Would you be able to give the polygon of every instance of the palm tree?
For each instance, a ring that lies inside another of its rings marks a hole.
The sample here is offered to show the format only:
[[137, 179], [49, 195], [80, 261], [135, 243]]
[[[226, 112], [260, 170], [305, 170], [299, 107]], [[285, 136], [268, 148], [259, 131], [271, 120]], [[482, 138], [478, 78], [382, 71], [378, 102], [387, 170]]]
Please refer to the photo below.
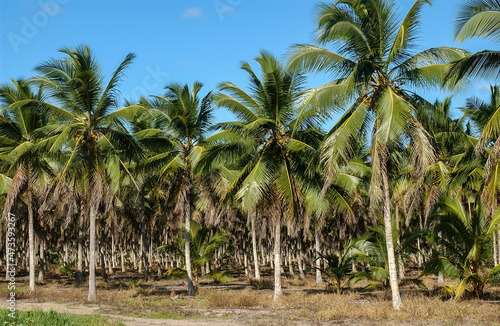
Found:
[[[472, 126], [474, 134], [479, 136], [476, 148], [476, 153], [484, 153], [485, 149], [490, 152], [487, 153], [486, 162], [481, 162], [484, 166], [484, 182], [481, 199], [487, 213], [491, 216], [499, 206], [500, 200], [499, 194], [500, 192], [500, 131], [497, 124], [500, 123], [500, 86], [490, 86], [491, 93], [489, 103], [485, 102], [475, 97], [467, 99], [466, 106], [462, 109], [464, 113], [463, 118], [467, 120]], [[499, 261], [499, 253], [500, 245], [495, 244], [500, 235], [500, 231], [493, 235], [494, 253], [494, 261]], [[482, 159], [485, 157], [480, 155]]]
[[338, 295], [342, 293], [342, 281], [346, 278], [350, 278], [353, 268], [353, 264], [356, 262], [358, 253], [352, 250], [355, 243], [356, 242], [350, 241], [344, 248], [341, 254], [334, 254], [323, 256], [317, 257], [320, 259], [326, 259], [327, 265], [324, 269], [319, 268], [320, 272], [324, 274], [334, 283]]
[[289, 219], [299, 218], [303, 197], [301, 187], [304, 183], [311, 155], [315, 154], [319, 144], [321, 132], [314, 125], [319, 119], [314, 108], [303, 102], [298, 102], [304, 78], [298, 74], [291, 73], [284, 68], [273, 55], [263, 50], [255, 60], [259, 63], [262, 73], [261, 79], [256, 75], [248, 62], [242, 62], [241, 67], [250, 77], [250, 94], [230, 82], [225, 82], [218, 85], [221, 93], [214, 95], [217, 106], [227, 108], [238, 117], [239, 121], [218, 124], [222, 131], [206, 140], [211, 146], [206, 150], [197, 167], [202, 171], [223, 166], [229, 169], [237, 169], [241, 171], [228, 188], [227, 195], [233, 195], [239, 200], [244, 211], [250, 214], [258, 208], [267, 208], [273, 224], [274, 252], [275, 300], [282, 294], [281, 285], [281, 233], [282, 215], [286, 214]]
[[101, 69], [91, 51], [86, 45], [76, 48], [66, 48], [59, 50], [67, 57], [46, 61], [35, 68], [42, 75], [32, 79], [37, 83], [45, 85], [50, 96], [44, 104], [59, 121], [55, 123], [39, 129], [44, 139], [40, 144], [50, 153], [57, 153], [62, 149], [70, 152], [69, 157], [58, 177], [59, 186], [64, 179], [71, 179], [71, 175], [79, 175], [81, 190], [85, 195], [83, 206], [90, 225], [89, 272], [89, 288], [88, 301], [96, 301], [95, 257], [96, 235], [96, 220], [104, 195], [107, 191], [114, 192], [118, 189], [121, 169], [126, 169], [121, 157], [141, 152], [140, 148], [122, 123], [124, 119], [132, 120], [134, 116], [144, 111], [143, 107], [136, 105], [118, 109], [118, 87], [125, 70], [131, 63], [136, 55], [128, 54], [125, 59], [113, 73], [108, 83], [104, 85], [104, 78]]
[[[499, 175], [500, 131], [498, 127], [500, 123], [500, 108], [498, 104], [498, 88], [492, 88], [491, 97], [491, 107], [488, 109], [476, 99], [471, 99], [468, 105], [470, 109], [466, 112], [482, 129], [476, 149], [476, 153], [483, 153], [486, 146], [493, 142], [485, 166], [485, 186], [483, 190], [483, 200], [487, 202], [489, 215], [498, 207], [498, 181]], [[494, 44], [498, 44], [500, 40], [500, 2], [496, 0], [472, 0], [465, 3], [460, 10], [456, 23], [455, 35], [457, 42], [461, 43], [468, 39], [480, 37], [489, 38]], [[487, 78], [498, 79], [500, 63], [498, 59], [500, 55], [499, 51], [484, 50], [469, 56], [455, 63], [449, 73], [448, 78], [452, 83], [456, 83], [465, 78]], [[500, 250], [495, 258], [496, 261], [500, 256]], [[496, 237], [500, 237], [500, 230]], [[495, 243], [495, 236], [492, 241]]]
[[[365, 288], [370, 289], [381, 287], [387, 292], [390, 287], [390, 277], [388, 257], [386, 243], [385, 228], [379, 227], [371, 227], [368, 233], [361, 236], [353, 241], [351, 249], [351, 254], [356, 256], [357, 261], [363, 262], [367, 265], [365, 270], [351, 274], [350, 281], [353, 284], [364, 279], [373, 282]], [[411, 283], [419, 286], [425, 289], [425, 285], [418, 279], [406, 278], [399, 283]], [[400, 252], [412, 250], [412, 241], [405, 241], [399, 248]], [[394, 237], [391, 241], [396, 244], [398, 238]], [[392, 227], [396, 228], [395, 222]]]
[[381, 287], [387, 292], [390, 287], [390, 276], [388, 262], [387, 247], [385, 243], [386, 240], [384, 227], [372, 227], [369, 232], [363, 235], [354, 241], [352, 245], [351, 253], [355, 255], [356, 259], [365, 263], [368, 265], [365, 271], [360, 271], [352, 274], [350, 278], [350, 283], [354, 284], [361, 280], [365, 279], [371, 282], [366, 288], [371, 289]]
[[402, 305], [398, 287], [394, 251], [392, 240], [389, 177], [387, 170], [389, 154], [397, 143], [408, 143], [412, 146], [413, 162], [419, 181], [434, 158], [426, 133], [415, 116], [417, 109], [412, 103], [414, 94], [411, 89], [440, 86], [449, 69], [449, 62], [462, 58], [467, 52], [458, 49], [443, 47], [429, 49], [416, 54], [413, 52], [418, 30], [421, 11], [425, 4], [430, 4], [431, 0], [416, 0], [402, 21], [398, 23], [393, 0], [363, 0], [345, 1], [341, 0], [330, 4], [325, 2], [319, 6], [318, 41], [321, 46], [332, 44], [337, 46], [337, 52], [313, 45], [296, 45], [289, 55], [289, 68], [311, 71], [324, 71], [332, 74], [335, 80], [321, 87], [310, 90], [320, 107], [330, 107], [354, 102], [335, 126], [323, 147], [323, 158], [332, 180], [338, 168], [339, 161], [349, 159], [354, 138], [373, 132], [371, 139], [372, 180], [371, 187], [371, 206], [376, 206], [382, 200], [389, 261], [390, 281], [394, 308], [399, 309]]
[[436, 216], [438, 222], [431, 232], [438, 243], [446, 249], [445, 255], [436, 252], [436, 256], [424, 267], [424, 274], [442, 272], [447, 276], [461, 281], [455, 292], [455, 298], [460, 299], [466, 289], [467, 285], [471, 284], [473, 293], [477, 298], [482, 298], [484, 286], [490, 279], [500, 273], [500, 264], [489, 271], [484, 271], [491, 256], [491, 235], [500, 228], [500, 209], [495, 212], [492, 219], [488, 219], [480, 203], [476, 204], [469, 202], [464, 206], [459, 198], [444, 197], [441, 210]]
[[[429, 216], [443, 195], [453, 196], [460, 187], [460, 178], [466, 174], [462, 170], [466, 165], [456, 163], [460, 162], [464, 163], [467, 159], [467, 155], [474, 147], [477, 140], [466, 133], [463, 119], [452, 119], [452, 98], [448, 97], [443, 101], [436, 100], [433, 104], [420, 98], [419, 103], [420, 110], [416, 112], [417, 118], [429, 135], [429, 139], [436, 153], [436, 161], [430, 167], [425, 177], [424, 186], [419, 188], [411, 186], [404, 198], [404, 211], [408, 219], [418, 218], [419, 225], [418, 229], [424, 230], [428, 225]], [[422, 266], [424, 258], [421, 239], [417, 239], [418, 255], [418, 266]], [[442, 273], [438, 277], [438, 284], [442, 279]], [[409, 176], [412, 186], [415, 181]], [[469, 164], [467, 170], [471, 172]], [[412, 204], [405, 205], [406, 201]]]
[[168, 193], [175, 204], [175, 213], [184, 219], [185, 231], [185, 262], [189, 295], [195, 295], [191, 265], [190, 242], [190, 225], [193, 212], [194, 197], [196, 196], [196, 181], [193, 174], [193, 169], [203, 150], [203, 143], [211, 124], [212, 117], [211, 92], [202, 98], [198, 97], [203, 84], [196, 81], [190, 91], [188, 84], [183, 86], [176, 84], [166, 86], [167, 93], [164, 97], [156, 96], [151, 105], [156, 124], [155, 128], [146, 129], [138, 132], [136, 136], [143, 141], [147, 141], [159, 150], [144, 163], [146, 167], [157, 169], [159, 178], [169, 181]]
[[482, 195], [482, 202], [486, 205], [487, 211], [490, 215], [499, 207], [499, 198], [498, 193], [500, 190], [500, 128], [498, 127], [500, 124], [500, 86], [490, 86], [491, 94], [489, 104], [477, 98], [471, 98], [467, 99], [466, 106], [462, 109], [464, 113], [463, 118], [467, 119], [471, 123], [474, 130], [479, 136], [476, 148], [476, 153], [484, 153], [485, 149], [489, 146], [485, 168], [485, 182]]
[[[216, 232], [211, 236], [212, 228], [210, 227], [201, 227], [197, 222], [192, 221], [190, 225], [190, 253], [192, 257], [191, 268], [194, 273], [194, 277], [193, 282], [196, 289], [198, 288], [202, 268], [206, 265], [206, 263], [212, 260], [216, 249], [223, 245], [227, 241], [228, 235], [223, 232]], [[165, 246], [168, 249], [181, 257], [185, 256], [185, 237], [181, 237], [169, 247]], [[181, 234], [185, 234], [186, 230], [182, 227]], [[160, 245], [160, 249], [164, 248]]]
[[0, 98], [6, 106], [4, 113], [0, 118], [0, 129], [2, 138], [0, 151], [8, 155], [10, 159], [10, 169], [15, 172], [7, 194], [6, 201], [3, 212], [5, 218], [15, 203], [24, 192], [28, 209], [29, 267], [29, 293], [35, 292], [35, 245], [34, 216], [37, 210], [36, 202], [44, 192], [45, 188], [54, 172], [45, 158], [44, 152], [37, 149], [34, 135], [37, 129], [47, 125], [50, 115], [39, 104], [44, 98], [41, 86], [36, 92], [32, 92], [32, 84], [22, 80], [12, 80], [12, 84], [5, 84], [0, 87]]
[[[483, 200], [488, 201], [488, 210], [490, 214], [498, 207], [498, 198], [495, 185], [498, 178], [498, 167], [500, 156], [500, 113], [500, 108], [498, 98], [498, 87], [491, 87], [491, 99], [489, 108], [483, 103], [476, 99], [470, 99], [465, 112], [477, 126], [482, 129], [476, 148], [476, 153], [483, 153], [485, 148], [491, 145], [485, 167], [486, 177], [486, 185], [483, 191]], [[488, 38], [496, 44], [500, 43], [500, 2], [496, 0], [472, 0], [465, 3], [462, 7], [457, 18], [455, 36], [459, 43], [472, 38], [483, 37]], [[464, 78], [490, 78], [497, 79], [499, 72], [499, 60], [500, 52], [484, 50], [460, 60], [454, 64], [447, 77], [453, 85]]]

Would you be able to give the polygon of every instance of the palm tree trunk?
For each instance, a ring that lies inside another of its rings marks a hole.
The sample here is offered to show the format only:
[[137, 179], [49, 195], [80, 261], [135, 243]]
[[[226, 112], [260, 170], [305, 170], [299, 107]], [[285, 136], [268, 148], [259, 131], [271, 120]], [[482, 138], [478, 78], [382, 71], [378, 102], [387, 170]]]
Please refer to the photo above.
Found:
[[108, 257], [107, 261], [108, 259], [108, 274], [110, 275], [114, 274], [112, 259], [113, 254], [112, 253], [111, 251], [107, 256]]
[[148, 278], [148, 260], [146, 252], [146, 218], [144, 208], [145, 210], [144, 197], [144, 188], [142, 187], [139, 195], [140, 199], [139, 198], [140, 202], [141, 226], [141, 256], [143, 265], [144, 269], [144, 278], [147, 282]]
[[44, 279], [45, 259], [45, 243], [46, 239], [45, 238], [45, 234], [41, 234], [40, 237], [39, 257], [39, 268], [38, 281], [42, 283], [43, 281], [44, 283]]
[[125, 269], [125, 257], [123, 248], [123, 244], [120, 244], [120, 252], [121, 268], [122, 274], [125, 274], [126, 270]]
[[320, 261], [319, 256], [320, 258], [320, 229], [317, 223], [316, 223], [314, 232], [315, 234], [315, 254], [316, 280], [316, 284], [322, 284], [322, 278], [320, 269], [321, 269]]
[[[23, 271], [29, 273], [29, 242], [27, 239], [24, 243], [21, 256], [23, 257], [22, 262], [23, 260]], [[29, 235], [28, 238], [29, 240]]]
[[35, 292], [35, 279], [36, 275], [35, 266], [35, 243], [34, 234], [33, 199], [33, 194], [31, 190], [32, 189], [28, 189], [27, 199], [28, 209], [28, 227], [29, 249], [29, 293], [31, 294]]
[[151, 225], [150, 230], [151, 228], [150, 239], [149, 251], [148, 258], [148, 265], [150, 262], [152, 266], [153, 262], [153, 234], [152, 230], [153, 228]]
[[256, 212], [252, 212], [254, 213], [250, 213], [251, 227], [252, 244], [255, 273], [255, 279], [260, 282], [260, 274], [257, 249], [256, 235], [255, 226]]
[[103, 281], [107, 282], [107, 276], [105, 266], [105, 258], [104, 260], [105, 252], [105, 240], [104, 231], [105, 230], [101, 229], [100, 239], [99, 244], [100, 250], [100, 262], [101, 274]]
[[396, 223], [398, 235], [397, 233], [398, 256], [398, 262], [399, 278], [401, 279], [405, 277], [404, 270], [404, 264], [402, 255], [401, 250], [401, 241], [400, 222], [399, 207], [396, 207]]
[[[417, 239], [418, 257], [418, 267], [419, 269], [422, 268], [423, 262], [424, 264], [422, 251], [421, 247], [421, 243], [420, 239]], [[422, 214], [420, 212], [419, 217], [419, 222], [420, 230], [424, 229], [423, 228]]]
[[[96, 293], [96, 273], [95, 275], [96, 261], [95, 253], [96, 247], [96, 223], [97, 207], [93, 207], [96, 205], [92, 205], [90, 208], [90, 212], [89, 243], [89, 262], [88, 266], [89, 272], [89, 286], [88, 301], [92, 302], [97, 300]], [[90, 205], [90, 199], [89, 202]]]
[[77, 260], [77, 269], [76, 278], [75, 280], [77, 284], [81, 283], [83, 279], [83, 215], [84, 214], [80, 213], [79, 224], [78, 235], [78, 239]]
[[185, 211], [185, 260], [187, 277], [188, 289], [188, 296], [195, 296], [195, 290], [193, 282], [193, 278], [191, 265], [190, 244], [190, 205], [189, 198], [190, 197], [186, 196]]
[[[444, 283], [444, 277], [442, 271], [439, 271], [437, 281], [438, 284], [440, 284]], [[438, 245], [438, 252], [444, 256], [442, 257], [445, 257], [443, 252], [442, 251], [442, 246], [440, 245]], [[438, 232], [438, 238], [441, 238], [441, 232]]]
[[115, 252], [116, 250], [115, 245], [114, 236], [112, 233], [111, 240], [111, 256], [112, 268], [115, 268], [116, 266], [116, 259]]
[[251, 277], [250, 275], [248, 258], [246, 246], [246, 238], [242, 239], [243, 258], [243, 263], [245, 272], [245, 276], [249, 278]]
[[275, 278], [274, 291], [274, 300], [276, 300], [282, 295], [281, 278], [281, 241], [280, 237], [281, 229], [281, 217], [279, 216], [275, 218], [274, 233], [274, 274]]
[[295, 275], [293, 267], [292, 254], [292, 247], [290, 242], [287, 247], [287, 255], [289, 271], [290, 276], [294, 276]]
[[497, 251], [498, 259], [498, 263], [500, 263], [500, 230], [498, 230], [497, 233]]
[[142, 232], [141, 233], [140, 238], [139, 253], [138, 268], [137, 270], [139, 274], [142, 274], [142, 266], [143, 266], [142, 262], [143, 260], [142, 255], [144, 248], [143, 244], [144, 244]]
[[69, 256], [68, 243], [66, 243], [63, 245], [64, 251], [64, 261], [65, 263], [69, 263], [70, 262], [69, 260]]
[[498, 265], [498, 261], [497, 244], [497, 239], [496, 234], [497, 233], [493, 232], [493, 238], [492, 236], [493, 244], [493, 250], [494, 262], [494, 266]]
[[303, 261], [302, 246], [301, 241], [299, 238], [297, 241], [297, 258], [299, 274], [299, 278], [302, 280], [305, 279], [304, 271], [303, 266]]
[[135, 251], [135, 247], [133, 244], [130, 249], [130, 254], [132, 258], [133, 268], [134, 272], [137, 268], [137, 264]]
[[381, 172], [383, 189], [383, 209], [385, 230], [386, 244], [388, 259], [389, 276], [390, 280], [390, 285], [392, 293], [393, 308], [398, 311], [403, 305], [400, 295], [399, 291], [397, 275], [396, 263], [395, 259], [393, 239], [390, 206], [390, 197], [388, 175], [387, 177], [386, 167], [383, 167]]

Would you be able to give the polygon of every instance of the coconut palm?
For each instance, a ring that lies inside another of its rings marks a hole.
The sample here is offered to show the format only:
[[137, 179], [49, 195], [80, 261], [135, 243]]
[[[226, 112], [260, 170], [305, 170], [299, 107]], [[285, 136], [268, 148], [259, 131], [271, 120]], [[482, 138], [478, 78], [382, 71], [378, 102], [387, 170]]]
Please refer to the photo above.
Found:
[[[366, 288], [371, 289], [381, 287], [387, 292], [390, 287], [390, 278], [388, 257], [386, 243], [385, 228], [379, 227], [371, 227], [368, 233], [361, 236], [353, 241], [351, 249], [351, 254], [355, 256], [358, 261], [366, 263], [366, 270], [352, 273], [350, 279], [351, 284], [354, 284], [361, 280], [367, 280], [371, 282]], [[407, 252], [412, 250], [412, 241], [404, 241], [398, 249], [402, 252]], [[418, 279], [407, 278], [399, 282], [413, 284], [425, 288], [424, 284]], [[392, 242], [396, 244], [397, 240], [395, 237]], [[397, 228], [394, 222], [393, 229]]]
[[[50, 153], [69, 152], [68, 158], [61, 170], [58, 179], [58, 185], [73, 175], [77, 175], [81, 178], [80, 189], [85, 196], [83, 206], [90, 225], [89, 238], [89, 288], [88, 301], [96, 301], [95, 267], [96, 221], [100, 205], [106, 192], [117, 192], [120, 179], [120, 170], [125, 168], [122, 158], [142, 151], [124, 125], [122, 119], [132, 119], [135, 115], [145, 111], [143, 107], [136, 105], [118, 109], [118, 87], [125, 70], [136, 56], [130, 53], [113, 73], [108, 83], [104, 84], [104, 77], [100, 67], [87, 45], [75, 48], [64, 48], [59, 51], [67, 56], [60, 59], [50, 59], [35, 68], [41, 75], [32, 80], [45, 86], [49, 96], [44, 105], [58, 121], [39, 130], [40, 135], [45, 138], [39, 145]], [[57, 190], [53, 194], [57, 198]]]
[[495, 276], [500, 273], [500, 265], [494, 266], [492, 270], [487, 270], [489, 260], [491, 256], [491, 238], [493, 233], [500, 228], [500, 209], [494, 213], [492, 219], [488, 219], [481, 205], [469, 202], [464, 205], [459, 198], [452, 199], [447, 197], [443, 199], [442, 210], [436, 214], [437, 222], [431, 233], [438, 243], [446, 249], [444, 254], [437, 252], [435, 256], [424, 268], [424, 274], [442, 272], [448, 277], [461, 280], [455, 291], [455, 298], [460, 299], [469, 284], [472, 286], [472, 292], [477, 298], [482, 298], [484, 285]]
[[190, 249], [190, 226], [197, 189], [197, 185], [193, 173], [193, 169], [203, 149], [203, 143], [211, 125], [212, 115], [211, 92], [201, 99], [199, 95], [203, 84], [195, 81], [191, 89], [186, 85], [173, 84], [166, 87], [168, 93], [164, 96], [156, 96], [149, 104], [153, 109], [151, 113], [155, 117], [154, 128], [141, 130], [135, 134], [142, 142], [146, 141], [158, 150], [147, 159], [144, 165], [157, 171], [160, 179], [169, 182], [168, 191], [169, 199], [175, 202], [174, 212], [184, 220], [185, 228], [185, 252], [184, 256], [186, 269], [189, 295], [195, 295], [195, 288], [193, 284], [193, 279]]
[[[425, 132], [414, 113], [418, 110], [412, 103], [413, 89], [440, 86], [449, 69], [449, 62], [462, 58], [467, 52], [458, 49], [443, 47], [429, 49], [415, 54], [414, 50], [419, 26], [421, 10], [431, 0], [416, 0], [402, 21], [398, 21], [394, 0], [366, 0], [342, 1], [323, 3], [319, 6], [318, 39], [319, 45], [296, 45], [289, 55], [289, 67], [309, 71], [324, 71], [332, 74], [334, 81], [321, 87], [310, 90], [320, 107], [330, 107], [334, 104], [343, 105], [354, 102], [336, 125], [325, 143], [323, 160], [327, 165], [331, 179], [338, 169], [339, 160], [347, 160], [352, 150], [350, 145], [356, 136], [365, 135], [371, 130], [373, 134], [371, 138], [372, 181], [371, 192], [371, 206], [376, 206], [381, 198], [386, 231], [391, 285], [394, 309], [399, 309], [402, 305], [398, 287], [394, 254], [392, 243], [389, 179], [387, 164], [390, 152], [403, 137], [411, 145], [416, 173], [422, 178], [426, 169], [435, 159]], [[329, 44], [336, 45], [337, 53], [321, 47]]]
[[366, 288], [373, 288], [382, 287], [386, 292], [390, 287], [390, 278], [388, 266], [388, 260], [385, 232], [384, 228], [378, 227], [372, 227], [369, 232], [356, 239], [353, 243], [351, 253], [356, 256], [359, 261], [362, 261], [368, 264], [366, 271], [361, 271], [351, 274], [350, 283], [354, 284], [361, 280], [365, 279], [371, 282]]
[[326, 259], [326, 267], [322, 269], [320, 267], [319, 269], [321, 273], [326, 275], [330, 280], [330, 282], [336, 287], [337, 294], [341, 294], [342, 290], [342, 281], [345, 279], [350, 277], [353, 269], [353, 266], [357, 259], [357, 252], [352, 250], [353, 246], [356, 243], [351, 241], [345, 246], [343, 251], [340, 255], [335, 253], [330, 255], [322, 256], [324, 255], [319, 256], [318, 259]]
[[230, 169], [240, 169], [240, 173], [228, 188], [227, 195], [234, 195], [240, 202], [244, 212], [251, 213], [258, 207], [267, 209], [273, 223], [274, 249], [275, 300], [281, 295], [281, 233], [282, 215], [292, 219], [298, 217], [303, 198], [301, 187], [304, 183], [311, 155], [315, 154], [322, 134], [313, 125], [318, 121], [317, 110], [306, 103], [298, 101], [301, 94], [301, 88], [304, 78], [298, 74], [291, 73], [284, 68], [272, 54], [262, 50], [256, 60], [260, 66], [262, 73], [260, 79], [255, 73], [248, 62], [242, 62], [241, 67], [250, 77], [250, 94], [229, 81], [219, 84], [220, 93], [215, 95], [215, 101], [218, 106], [227, 108], [238, 117], [238, 121], [218, 124], [221, 132], [207, 139], [210, 146], [200, 160], [198, 167], [202, 172], [223, 165]]
[[[486, 106], [477, 99], [470, 99], [468, 105], [469, 109], [465, 111], [466, 115], [470, 116], [482, 130], [476, 148], [477, 153], [482, 153], [486, 147], [493, 143], [489, 152], [485, 167], [486, 177], [486, 185], [483, 191], [483, 200], [488, 201], [490, 215], [498, 205], [498, 189], [495, 185], [499, 177], [497, 173], [500, 155], [500, 108], [498, 101], [498, 88], [492, 88], [490, 106], [486, 111]], [[488, 38], [496, 44], [500, 43], [500, 2], [496, 0], [472, 0], [465, 3], [462, 7], [457, 18], [455, 36], [459, 43], [472, 38], [483, 37]], [[490, 78], [497, 79], [499, 74], [499, 51], [485, 50], [469, 56], [455, 63], [449, 73], [448, 78], [453, 84], [464, 78]]]
[[[190, 227], [190, 241], [191, 267], [194, 276], [193, 281], [195, 288], [197, 289], [199, 285], [199, 278], [201, 275], [201, 271], [204, 266], [213, 259], [216, 249], [223, 245], [227, 240], [229, 236], [224, 232], [216, 232], [212, 235], [212, 227], [203, 227], [191, 220]], [[185, 237], [180, 237], [170, 246], [160, 247], [160, 250], [166, 248], [171, 251], [182, 257], [185, 255]], [[184, 236], [186, 230], [182, 227], [180, 234]]]
[[[464, 113], [464, 118], [469, 121], [472, 126], [472, 132], [479, 137], [476, 148], [476, 153], [484, 153], [485, 146], [488, 153], [484, 162], [484, 155], [480, 155], [478, 160], [484, 167], [484, 182], [482, 185], [482, 193], [481, 200], [485, 207], [486, 212], [491, 215], [499, 207], [500, 199], [500, 135], [499, 128], [494, 124], [500, 122], [498, 121], [500, 114], [500, 87], [496, 86], [490, 86], [491, 93], [489, 103], [475, 97], [467, 99], [466, 106], [462, 109]], [[494, 253], [494, 261], [499, 262], [499, 251], [500, 245], [495, 244], [500, 235], [500, 231], [493, 235]]]
[[463, 107], [464, 118], [470, 121], [474, 130], [479, 137], [476, 147], [477, 153], [483, 153], [486, 147], [488, 151], [485, 166], [485, 181], [482, 196], [482, 201], [486, 206], [488, 214], [492, 214], [499, 206], [500, 176], [500, 87], [496, 86], [491, 86], [491, 90], [490, 101], [487, 103], [477, 98], [469, 98], [464, 109]]
[[3, 212], [5, 218], [21, 195], [25, 194], [28, 211], [29, 267], [29, 290], [32, 294], [35, 290], [35, 247], [34, 220], [37, 209], [36, 202], [43, 196], [44, 190], [54, 172], [50, 166], [48, 160], [44, 157], [45, 153], [37, 149], [34, 135], [37, 129], [47, 125], [50, 117], [47, 111], [40, 107], [39, 103], [44, 100], [41, 86], [36, 92], [32, 90], [33, 85], [23, 80], [12, 80], [12, 84], [5, 84], [0, 86], [0, 100], [7, 106], [0, 117], [0, 131], [2, 135], [0, 143], [0, 152], [8, 155], [10, 168], [14, 175], [6, 197], [6, 201]]
[[[496, 181], [499, 177], [497, 172], [500, 156], [500, 111], [498, 100], [498, 88], [492, 88], [490, 105], [489, 109], [485, 110], [485, 105], [476, 99], [471, 99], [468, 104], [469, 108], [466, 112], [482, 130], [476, 148], [476, 153], [483, 153], [486, 146], [492, 145], [489, 151], [485, 169], [486, 186], [483, 191], [483, 200], [487, 201], [490, 215], [498, 205], [498, 198]], [[462, 7], [457, 18], [455, 35], [458, 42], [462, 42], [468, 39], [480, 37], [488, 38], [496, 44], [500, 43], [500, 2], [496, 0], [472, 0], [465, 3]], [[465, 78], [490, 78], [497, 79], [499, 75], [499, 60], [500, 52], [485, 50], [467, 57], [455, 63], [446, 78], [454, 84]]]

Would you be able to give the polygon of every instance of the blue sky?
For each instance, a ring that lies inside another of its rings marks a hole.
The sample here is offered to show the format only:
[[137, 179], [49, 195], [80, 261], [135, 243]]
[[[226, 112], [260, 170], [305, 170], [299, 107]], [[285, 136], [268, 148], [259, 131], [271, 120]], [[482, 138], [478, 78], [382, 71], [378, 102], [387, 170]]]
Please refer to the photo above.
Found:
[[[243, 87], [247, 85], [246, 74], [238, 68], [241, 60], [251, 61], [261, 49], [266, 49], [281, 57], [293, 43], [312, 43], [314, 39], [316, 1], [292, 0], [283, 1], [273, 0], [187, 0], [181, 1], [165, 0], [126, 1], [62, 0], [3, 0], [0, 15], [0, 82], [5, 82], [12, 78], [33, 77], [33, 67], [47, 59], [59, 56], [57, 49], [87, 44], [91, 47], [108, 77], [130, 51], [138, 54], [135, 62], [127, 71], [127, 77], [122, 84], [122, 94], [131, 101], [142, 95], [162, 94], [164, 86], [172, 82], [189, 83], [198, 80], [204, 83], [206, 92], [215, 88], [219, 82], [229, 80]], [[460, 4], [465, 0], [435, 0], [432, 7], [426, 7], [424, 11], [421, 38], [421, 49], [438, 46], [458, 46], [453, 40], [453, 21]], [[488, 88], [485, 82], [477, 82], [463, 94], [459, 94], [454, 101], [455, 106], [462, 105], [466, 96], [488, 97]], [[472, 52], [494, 47], [486, 40], [472, 40], [459, 46]], [[328, 76], [315, 76], [309, 80], [309, 86], [318, 86], [328, 81]], [[412, 4], [414, 0], [398, 0], [401, 17]], [[432, 92], [425, 95], [430, 100], [446, 96], [440, 92]], [[224, 111], [218, 113], [217, 121], [221, 121], [228, 117]]]

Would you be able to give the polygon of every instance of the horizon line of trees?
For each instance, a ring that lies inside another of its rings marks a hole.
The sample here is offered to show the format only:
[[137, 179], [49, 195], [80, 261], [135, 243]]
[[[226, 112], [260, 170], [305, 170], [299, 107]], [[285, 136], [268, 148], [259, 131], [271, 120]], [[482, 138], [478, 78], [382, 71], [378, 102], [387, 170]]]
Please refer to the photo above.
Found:
[[[202, 94], [202, 83], [166, 85], [166, 94], [144, 98], [120, 107], [119, 84], [136, 55], [128, 54], [107, 82], [95, 57], [87, 46], [62, 49], [63, 58], [46, 60], [36, 67], [37, 76], [0, 85], [0, 189], [4, 231], [9, 212], [17, 216], [16, 261], [24, 261], [29, 272], [29, 290], [34, 293], [37, 267], [42, 283], [47, 262], [60, 255], [65, 265], [76, 264], [76, 283], [81, 283], [88, 269], [89, 301], [96, 301], [96, 262], [104, 279], [119, 266], [124, 273], [128, 262], [148, 279], [154, 263], [160, 277], [162, 270], [180, 268], [186, 273], [189, 296], [196, 293], [199, 276], [218, 270], [224, 258], [231, 257], [240, 263], [247, 276], [260, 280], [260, 268], [266, 264], [274, 270], [274, 299], [281, 297], [282, 266], [287, 265], [292, 276], [296, 265], [302, 278], [310, 265], [320, 283], [323, 273], [335, 281], [340, 294], [342, 280], [368, 279], [391, 290], [394, 310], [403, 307], [399, 288], [410, 265], [425, 274], [434, 274], [460, 280], [453, 293], [459, 299], [467, 290], [481, 299], [485, 285], [500, 274], [500, 88], [492, 85], [490, 101], [468, 98], [461, 119], [452, 118], [452, 98], [431, 103], [418, 94], [421, 89], [459, 89], [475, 78], [499, 79], [498, 51], [484, 51], [472, 54], [460, 48], [438, 47], [416, 52], [421, 12], [431, 0], [416, 0], [402, 20], [394, 14], [397, 4], [392, 0], [342, 0], [318, 4], [318, 35], [316, 44], [296, 44], [287, 55], [286, 64], [265, 50], [255, 60], [259, 73], [246, 61], [239, 66], [250, 78], [246, 89], [227, 81], [219, 84], [216, 91]], [[485, 37], [499, 43], [500, 0], [473, 0], [464, 2], [456, 22], [456, 41], [461, 42], [472, 37]], [[319, 88], [305, 89], [307, 73], [328, 73], [333, 80]], [[233, 113], [237, 120], [213, 124], [214, 109], [224, 107]], [[323, 123], [339, 112], [343, 114], [330, 131], [323, 130]], [[8, 268], [8, 235], [0, 248]]]

